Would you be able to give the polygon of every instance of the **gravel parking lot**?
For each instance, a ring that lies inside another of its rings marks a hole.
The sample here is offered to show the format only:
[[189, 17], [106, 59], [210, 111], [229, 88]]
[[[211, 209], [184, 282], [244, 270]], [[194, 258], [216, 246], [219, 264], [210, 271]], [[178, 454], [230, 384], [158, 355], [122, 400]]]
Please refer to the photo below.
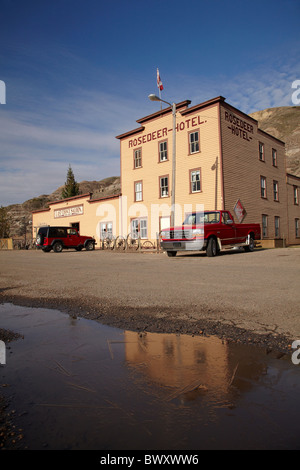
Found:
[[127, 329], [196, 334], [213, 334], [236, 341], [262, 344], [268, 347], [282, 349], [289, 348], [292, 340], [300, 339], [300, 247], [269, 250], [259, 250], [247, 254], [243, 250], [223, 253], [215, 258], [209, 258], [204, 254], [188, 254], [169, 259], [165, 254], [116, 252], [96, 250], [92, 252], [65, 251], [61, 253], [44, 253], [36, 250], [22, 251], [0, 251], [0, 302], [8, 302], [28, 306], [54, 308], [107, 324]]

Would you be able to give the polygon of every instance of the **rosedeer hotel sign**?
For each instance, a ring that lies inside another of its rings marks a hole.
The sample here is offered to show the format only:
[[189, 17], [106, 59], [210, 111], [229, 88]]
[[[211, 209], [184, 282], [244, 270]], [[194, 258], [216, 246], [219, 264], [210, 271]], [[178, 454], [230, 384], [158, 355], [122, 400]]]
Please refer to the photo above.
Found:
[[61, 218], [74, 216], [83, 215], [84, 211], [83, 209], [83, 205], [76, 205], [78, 206], [74, 206], [61, 209], [58, 209], [54, 211], [54, 218]]
[[253, 134], [253, 126], [246, 121], [236, 116], [235, 114], [225, 111], [225, 120], [231, 124], [227, 126], [229, 130], [230, 129], [232, 133], [233, 134], [242, 138], [245, 140], [250, 141], [252, 140], [251, 134]]
[[[166, 127], [159, 129], [148, 133], [138, 137], [139, 138], [129, 139], [128, 144], [129, 148], [149, 142], [155, 140], [160, 139], [167, 136], [169, 132], [173, 132], [173, 129], [169, 129]], [[176, 132], [182, 131], [186, 129], [191, 129], [207, 122], [206, 120], [201, 120], [200, 115], [182, 121], [176, 125]]]

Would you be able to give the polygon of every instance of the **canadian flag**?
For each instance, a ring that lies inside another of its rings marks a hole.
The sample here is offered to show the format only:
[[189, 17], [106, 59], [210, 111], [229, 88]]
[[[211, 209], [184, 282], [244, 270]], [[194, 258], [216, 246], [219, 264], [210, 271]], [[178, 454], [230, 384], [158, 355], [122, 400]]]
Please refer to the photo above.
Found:
[[159, 90], [163, 90], [163, 86], [162, 82], [160, 78], [159, 71], [158, 67], [157, 69], [157, 85], [159, 89]]

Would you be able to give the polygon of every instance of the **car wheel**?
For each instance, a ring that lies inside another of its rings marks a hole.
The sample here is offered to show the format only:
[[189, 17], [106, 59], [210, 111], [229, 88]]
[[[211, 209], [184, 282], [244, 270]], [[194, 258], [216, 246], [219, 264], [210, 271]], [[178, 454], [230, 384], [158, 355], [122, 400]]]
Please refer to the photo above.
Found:
[[85, 248], [87, 251], [91, 251], [94, 250], [94, 242], [92, 241], [88, 241], [85, 246]]
[[42, 251], [46, 253], [50, 252], [51, 251], [51, 247], [46, 247], [48, 248], [42, 248]]
[[177, 253], [176, 251], [167, 251], [167, 256], [170, 257], [175, 257]]
[[210, 238], [208, 242], [207, 251], [207, 256], [211, 257], [215, 257], [218, 253], [217, 240], [214, 238]]
[[53, 246], [53, 251], [57, 253], [60, 253], [62, 251], [63, 247], [63, 246], [61, 242], [56, 242]]

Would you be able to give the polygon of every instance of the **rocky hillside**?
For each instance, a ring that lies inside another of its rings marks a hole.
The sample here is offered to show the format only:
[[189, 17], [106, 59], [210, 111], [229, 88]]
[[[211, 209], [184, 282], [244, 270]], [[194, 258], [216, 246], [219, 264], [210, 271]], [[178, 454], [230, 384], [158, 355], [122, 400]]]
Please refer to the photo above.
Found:
[[294, 106], [290, 107], [286, 107], [270, 108], [250, 114], [250, 116], [257, 120], [259, 128], [279, 139], [285, 142], [286, 146], [287, 162], [287, 172], [300, 177], [300, 106]]
[[[31, 234], [31, 229], [32, 211], [42, 209], [48, 207], [49, 202], [60, 200], [63, 187], [61, 186], [49, 195], [42, 195], [26, 201], [22, 204], [16, 204], [8, 206], [7, 207], [11, 223], [11, 228], [10, 233], [11, 237], [24, 239], [26, 230], [27, 238], [30, 238]], [[80, 194], [93, 193], [91, 198], [95, 199], [120, 193], [120, 177], [110, 177], [99, 181], [83, 181], [79, 184]]]

